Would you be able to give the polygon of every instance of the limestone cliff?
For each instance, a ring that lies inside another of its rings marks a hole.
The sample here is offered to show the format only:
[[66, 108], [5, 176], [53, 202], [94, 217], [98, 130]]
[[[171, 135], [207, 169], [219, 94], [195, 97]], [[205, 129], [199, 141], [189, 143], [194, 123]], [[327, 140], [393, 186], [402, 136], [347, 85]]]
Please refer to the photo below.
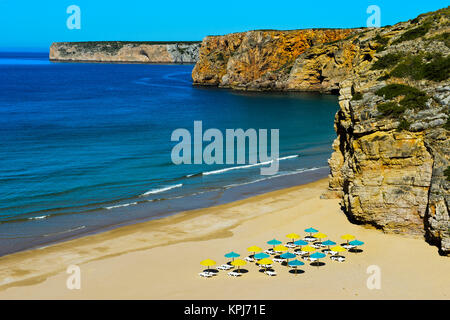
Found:
[[342, 39], [357, 31], [353, 29], [313, 29], [307, 30], [278, 31], [268, 30], [261, 30], [230, 34], [223, 36], [209, 36], [204, 39], [201, 46], [199, 60], [194, 69], [192, 75], [194, 84], [205, 85], [218, 85], [222, 87], [228, 87], [247, 90], [280, 89], [281, 83], [289, 73], [299, 55], [313, 46]]
[[103, 42], [65, 42], [53, 43], [50, 48], [49, 57], [51, 61], [100, 62], [133, 63], [195, 63], [198, 59], [198, 53], [200, 46], [200, 42], [133, 42], [111, 41]]
[[332, 92], [339, 93], [339, 109], [335, 118], [336, 139], [333, 144], [334, 152], [329, 161], [331, 172], [327, 197], [341, 197], [343, 209], [350, 219], [357, 223], [369, 224], [388, 232], [424, 237], [429, 242], [438, 246], [442, 254], [450, 254], [450, 168], [450, 106], [450, 38], [450, 7], [435, 12], [424, 14], [412, 20], [381, 28], [350, 30], [334, 30], [332, 35], [323, 29], [318, 37], [311, 35], [312, 30], [295, 31], [287, 37], [283, 32], [254, 31], [219, 37], [208, 37], [203, 41], [198, 62], [193, 72], [194, 84], [211, 84], [245, 90], [287, 90]]

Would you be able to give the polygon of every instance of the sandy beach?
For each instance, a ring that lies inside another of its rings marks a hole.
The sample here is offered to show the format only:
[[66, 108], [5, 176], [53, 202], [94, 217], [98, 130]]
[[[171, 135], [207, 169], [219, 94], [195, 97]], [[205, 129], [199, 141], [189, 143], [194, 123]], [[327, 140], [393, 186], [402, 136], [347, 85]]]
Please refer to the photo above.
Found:
[[[388, 235], [372, 228], [351, 224], [341, 210], [337, 199], [319, 199], [327, 185], [327, 179], [308, 184], [293, 187], [214, 207], [181, 213], [170, 217], [129, 226], [37, 249], [17, 253], [0, 258], [0, 299], [450, 299], [450, 279], [447, 275], [450, 270], [450, 259], [438, 255], [437, 248], [428, 245], [421, 238], [409, 238], [397, 235]], [[307, 263], [300, 268], [306, 272], [298, 275], [291, 274], [286, 267], [277, 264], [273, 267], [279, 275], [271, 278], [259, 272], [255, 264], [248, 264], [244, 268], [250, 271], [239, 278], [231, 278], [223, 271], [211, 279], [201, 279], [198, 275], [204, 268], [199, 263], [208, 257], [222, 264], [228, 260], [222, 256], [232, 250], [244, 256], [248, 255], [246, 248], [252, 245], [268, 248], [267, 241], [274, 238], [287, 242], [286, 234], [293, 232], [305, 235], [304, 229], [311, 226], [328, 235], [331, 240], [339, 241], [342, 234], [350, 233], [365, 242], [363, 253], [345, 253], [347, 261], [340, 263], [324, 258], [325, 265], [318, 268]], [[69, 275], [66, 271], [69, 265], [78, 265], [81, 271], [81, 290], [68, 290], [65, 284]], [[367, 289], [367, 267], [377, 265], [381, 272], [381, 289]]]

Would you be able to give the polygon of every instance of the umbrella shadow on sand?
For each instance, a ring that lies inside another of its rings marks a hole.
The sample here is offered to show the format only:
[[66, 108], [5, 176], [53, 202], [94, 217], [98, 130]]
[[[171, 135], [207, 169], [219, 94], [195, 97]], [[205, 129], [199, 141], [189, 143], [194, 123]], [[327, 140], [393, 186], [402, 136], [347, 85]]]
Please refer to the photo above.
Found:
[[264, 268], [262, 268], [258, 271], [262, 273], [266, 271], [276, 271], [272, 268], [266, 268], [268, 269]]
[[363, 252], [363, 250], [358, 248], [352, 248], [347, 251], [354, 253], [359, 253]]
[[300, 269], [293, 269], [288, 271], [290, 272], [288, 273], [295, 274], [301, 274], [305, 273], [305, 271]]
[[313, 261], [315, 262], [311, 262], [310, 265], [313, 266], [320, 267], [325, 265], [325, 263], [320, 261]]
[[234, 272], [239, 273], [240, 273], [244, 274], [250, 272], [246, 269], [241, 268], [234, 270]]
[[215, 273], [219, 273], [219, 270], [215, 269], [206, 269], [202, 271], [204, 272]]

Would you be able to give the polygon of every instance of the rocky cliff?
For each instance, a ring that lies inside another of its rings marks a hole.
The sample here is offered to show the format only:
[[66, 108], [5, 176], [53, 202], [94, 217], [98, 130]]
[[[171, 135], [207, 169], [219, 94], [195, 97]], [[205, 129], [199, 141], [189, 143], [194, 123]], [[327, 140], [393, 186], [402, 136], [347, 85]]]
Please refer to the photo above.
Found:
[[424, 14], [412, 20], [381, 28], [345, 30], [312, 30], [284, 32], [255, 31], [218, 37], [208, 37], [203, 41], [198, 62], [193, 71], [194, 83], [220, 86], [246, 90], [289, 90], [339, 93], [339, 109], [335, 118], [336, 139], [333, 144], [334, 152], [329, 160], [330, 174], [328, 197], [341, 197], [343, 209], [351, 221], [374, 226], [388, 232], [423, 237], [430, 243], [438, 246], [441, 254], [450, 254], [450, 167], [450, 107], [450, 37], [450, 7], [435, 12]]
[[201, 46], [199, 60], [194, 69], [192, 75], [194, 84], [219, 86], [245, 90], [270, 90], [283, 88], [286, 79], [300, 54], [310, 48], [324, 43], [331, 42], [345, 38], [358, 30], [354, 29], [313, 29], [307, 30], [278, 31], [268, 30], [261, 30], [230, 34], [223, 36], [209, 36], [204, 39]]
[[198, 59], [198, 54], [200, 46], [200, 42], [133, 42], [111, 41], [103, 42], [65, 42], [53, 43], [50, 48], [49, 60], [54, 61], [98, 62], [134, 63], [195, 63]]

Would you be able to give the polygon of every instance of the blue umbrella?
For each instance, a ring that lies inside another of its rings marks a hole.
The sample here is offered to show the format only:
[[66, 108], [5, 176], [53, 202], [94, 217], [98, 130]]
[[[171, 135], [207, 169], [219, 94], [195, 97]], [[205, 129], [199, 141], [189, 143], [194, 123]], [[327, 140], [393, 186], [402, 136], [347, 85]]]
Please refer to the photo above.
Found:
[[349, 244], [352, 245], [356, 246], [360, 246], [364, 244], [364, 242], [357, 240], [352, 240], [354, 241], [350, 241]]
[[299, 246], [308, 245], [308, 242], [303, 240], [298, 240], [294, 242], [294, 244]]
[[311, 227], [304, 230], [304, 231], [308, 233], [315, 233], [319, 231]]
[[[296, 270], [297, 270], [297, 267], [303, 265], [304, 265], [304, 263], [296, 259], [294, 260], [293, 260], [289, 262], [288, 261], [288, 265], [292, 267]], [[297, 272], [294, 273], [297, 274]]]
[[316, 259], [324, 258], [326, 255], [320, 252], [316, 252], [312, 254], [311, 253], [310, 257]]
[[258, 260], [270, 257], [271, 256], [265, 253], [258, 253], [254, 255], [254, 258]]
[[292, 253], [287, 252], [280, 255], [280, 257], [284, 259], [287, 259], [287, 262], [289, 262], [289, 259], [297, 257], [296, 256], [296, 255]]
[[288, 263], [289, 265], [290, 266], [295, 267], [300, 266], [305, 264], [303, 262], [296, 259], [294, 260], [293, 260]]
[[296, 256], [296, 255], [292, 253], [287, 252], [280, 255], [280, 257], [284, 259], [288, 259], [295, 258]]
[[304, 230], [304, 231], [310, 234], [311, 237], [313, 233], [317, 233], [319, 231], [311, 227]]
[[[324, 258], [326, 255], [324, 253], [318, 252], [316, 252], [312, 254], [311, 253], [310, 258], [321, 259], [319, 258]], [[320, 265], [318, 260], [317, 266], [319, 266]]]
[[240, 254], [236, 253], [232, 251], [233, 252], [230, 252], [224, 255], [227, 258], [232, 258], [233, 262], [235, 260], [233, 259], [240, 256]]
[[325, 240], [327, 241], [322, 242], [322, 244], [328, 246], [328, 250], [330, 246], [335, 245], [336, 245], [336, 242], [329, 240]]
[[275, 246], [281, 244], [282, 244], [282, 242], [278, 240], [274, 239], [271, 240], [266, 243], [273, 246]]

